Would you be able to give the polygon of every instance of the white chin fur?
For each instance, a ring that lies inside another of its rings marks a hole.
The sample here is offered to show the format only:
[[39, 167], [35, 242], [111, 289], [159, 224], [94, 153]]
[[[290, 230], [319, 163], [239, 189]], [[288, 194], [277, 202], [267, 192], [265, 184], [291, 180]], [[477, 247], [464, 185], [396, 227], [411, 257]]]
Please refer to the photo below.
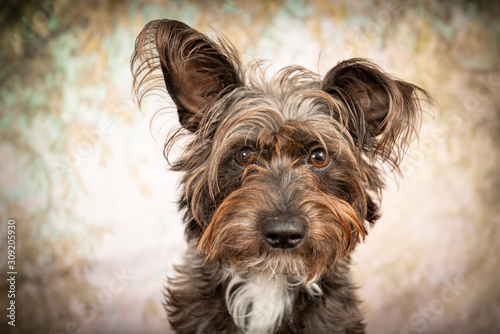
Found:
[[[295, 295], [294, 291], [294, 287], [291, 287], [279, 278], [259, 275], [253, 275], [246, 279], [234, 274], [231, 279], [226, 291], [226, 301], [229, 312], [232, 316], [236, 324], [244, 333], [261, 334], [266, 334], [273, 333], [281, 325], [283, 318], [291, 313]], [[312, 295], [317, 295], [321, 294], [320, 288], [316, 283], [306, 284], [306, 291]]]

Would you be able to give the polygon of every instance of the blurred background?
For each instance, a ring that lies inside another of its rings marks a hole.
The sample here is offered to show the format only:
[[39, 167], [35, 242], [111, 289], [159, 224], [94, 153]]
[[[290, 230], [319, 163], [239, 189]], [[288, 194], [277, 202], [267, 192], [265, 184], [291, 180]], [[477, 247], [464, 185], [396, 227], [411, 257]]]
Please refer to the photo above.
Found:
[[[136, 35], [148, 21], [160, 18], [178, 19], [210, 35], [220, 30], [247, 59], [270, 59], [274, 69], [297, 63], [323, 75], [340, 60], [358, 56], [371, 58], [387, 71], [428, 89], [439, 105], [425, 117], [420, 136], [403, 165], [404, 179], [389, 178], [383, 204], [383, 217], [355, 253], [353, 275], [358, 284], [369, 333], [500, 333], [500, 270], [498, 260], [500, 249], [500, 5], [493, 1], [297, 1], [228, 1], [103, 1], [36, 0], [30, 1], [2, 1], [0, 8], [0, 205], [1, 333], [168, 333], [161, 301], [165, 278], [184, 251], [183, 228], [175, 203], [178, 175], [170, 171], [161, 151], [167, 130], [177, 126], [175, 113], [166, 112], [150, 123], [158, 105], [148, 104], [141, 113], [134, 104], [131, 94], [130, 60]], [[7, 229], [9, 218], [16, 224], [16, 327], [8, 326]], [[155, 102], [163, 107], [172, 103], [166, 98]]]

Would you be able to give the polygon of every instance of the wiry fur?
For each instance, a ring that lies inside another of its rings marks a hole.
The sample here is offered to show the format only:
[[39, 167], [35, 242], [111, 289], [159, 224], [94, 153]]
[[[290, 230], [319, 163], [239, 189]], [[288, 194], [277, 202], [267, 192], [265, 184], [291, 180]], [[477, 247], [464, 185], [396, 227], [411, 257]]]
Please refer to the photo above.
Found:
[[266, 276], [250, 276], [247, 280], [237, 275], [232, 275], [229, 284], [226, 289], [226, 302], [228, 310], [237, 326], [247, 332], [254, 333], [274, 333], [278, 325], [282, 323], [284, 317], [288, 316], [291, 312], [294, 299], [294, 295], [289, 288], [278, 279]]
[[[179, 202], [185, 213], [186, 235], [190, 248], [183, 265], [177, 267], [177, 277], [169, 279], [165, 305], [172, 328], [179, 333], [364, 333], [364, 326], [348, 271], [350, 253], [367, 232], [366, 222], [374, 224], [378, 218], [379, 195], [383, 184], [377, 165], [386, 161], [396, 172], [403, 153], [418, 128], [422, 101], [430, 101], [429, 95], [419, 87], [391, 77], [367, 59], [352, 59], [339, 63], [323, 77], [297, 66], [285, 68], [267, 82], [261, 63], [255, 63], [244, 70], [233, 47], [224, 38], [216, 42], [181, 22], [166, 20], [149, 22], [138, 36], [132, 62], [135, 90], [139, 102], [150, 93], [166, 88], [176, 106], [181, 129], [171, 136], [165, 144], [165, 156], [183, 135], [190, 139], [180, 159], [172, 165], [173, 170], [184, 172], [182, 183], [184, 191]], [[263, 236], [266, 226], [301, 228], [297, 245], [278, 247]], [[318, 149], [329, 159], [317, 168], [311, 160]], [[251, 164], [243, 164], [234, 158], [244, 150], [251, 155]]]

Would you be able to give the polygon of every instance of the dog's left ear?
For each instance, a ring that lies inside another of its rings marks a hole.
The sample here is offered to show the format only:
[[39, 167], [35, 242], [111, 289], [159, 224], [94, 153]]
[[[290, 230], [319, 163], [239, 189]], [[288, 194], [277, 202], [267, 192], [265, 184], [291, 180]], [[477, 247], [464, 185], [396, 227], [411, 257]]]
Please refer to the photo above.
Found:
[[327, 73], [322, 83], [322, 89], [333, 97], [341, 106], [337, 112], [338, 120], [346, 126], [360, 149], [372, 156], [377, 156], [397, 167], [403, 152], [417, 130], [421, 120], [421, 101], [425, 100], [431, 103], [430, 95], [418, 86], [394, 78], [384, 72], [376, 65], [367, 59], [359, 58], [353, 58], [339, 63]]

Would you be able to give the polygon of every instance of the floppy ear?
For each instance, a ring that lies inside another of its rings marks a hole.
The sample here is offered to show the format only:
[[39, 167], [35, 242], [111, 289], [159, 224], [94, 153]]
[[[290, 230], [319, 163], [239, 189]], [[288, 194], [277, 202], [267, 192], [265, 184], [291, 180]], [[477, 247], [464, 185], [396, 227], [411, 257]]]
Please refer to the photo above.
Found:
[[418, 129], [421, 119], [421, 99], [430, 102], [430, 95], [422, 89], [410, 83], [393, 78], [381, 70], [378, 66], [366, 59], [360, 58], [353, 58], [339, 63], [327, 73], [322, 83], [322, 89], [334, 97], [343, 107], [338, 110], [339, 120], [345, 124], [359, 148], [373, 156], [377, 156], [397, 167], [405, 149]]
[[[219, 45], [211, 40], [205, 35], [181, 22], [173, 20], [155, 20], [146, 25], [136, 39], [135, 49], [132, 59], [132, 70], [134, 77], [134, 85], [137, 93], [145, 85], [149, 84], [153, 77], [147, 78], [154, 70], [161, 68], [165, 84], [168, 92], [177, 107], [179, 121], [183, 127], [192, 131], [196, 131], [203, 116], [204, 110], [216, 100], [234, 88], [241, 85], [241, 80], [238, 75], [239, 62], [236, 58], [234, 49], [229, 44]], [[156, 89], [159, 87], [148, 87], [139, 94], [141, 99], [150, 90]]]

